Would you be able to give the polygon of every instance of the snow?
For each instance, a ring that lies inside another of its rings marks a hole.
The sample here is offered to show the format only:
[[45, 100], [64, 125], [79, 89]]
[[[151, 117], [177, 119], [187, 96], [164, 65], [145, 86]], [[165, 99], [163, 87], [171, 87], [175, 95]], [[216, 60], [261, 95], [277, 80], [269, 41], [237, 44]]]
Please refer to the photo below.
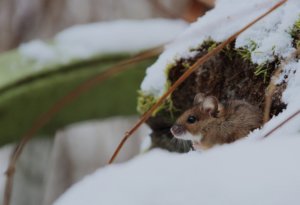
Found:
[[[287, 108], [277, 116], [273, 118], [260, 129], [255, 130], [247, 137], [234, 143], [215, 147], [205, 152], [191, 152], [184, 154], [172, 153], [160, 150], [154, 150], [141, 155], [126, 163], [108, 166], [97, 171], [69, 189], [54, 205], [110, 204], [139, 205], [155, 204], [159, 205], [206, 204], [212, 205], [216, 204], [260, 204], [264, 205], [295, 204], [300, 204], [300, 165], [299, 161], [300, 151], [300, 114], [266, 138], [262, 137], [294, 113], [300, 110], [300, 95], [296, 94], [300, 91], [300, 60], [290, 59], [283, 68], [283, 72], [278, 82], [284, 81], [283, 75], [287, 75], [287, 87], [283, 94], [283, 101], [287, 103]], [[278, 1], [268, 0], [254, 0], [249, 2], [234, 0], [219, 0], [216, 8], [193, 24], [172, 43], [168, 45], [166, 49], [154, 65], [148, 68], [147, 75], [142, 84], [141, 88], [145, 93], [158, 97], [166, 90], [165, 68], [180, 58], [195, 55], [190, 49], [210, 38], [218, 42], [222, 41], [274, 5]], [[254, 63], [261, 64], [272, 61], [275, 55], [286, 59], [295, 51], [291, 43], [292, 39], [288, 33], [292, 26], [299, 17], [300, 2], [296, 0], [290, 0], [284, 6], [240, 35], [236, 42], [236, 47], [250, 48], [252, 41], [257, 43], [256, 48], [251, 53], [251, 59]]]
[[34, 40], [29, 43], [25, 44], [22, 44], [19, 49], [22, 55], [32, 60], [35, 60], [41, 63], [46, 62], [50, 62], [54, 60], [57, 56], [56, 52], [54, 49], [54, 47], [40, 40]]
[[284, 58], [290, 55], [290, 54], [296, 50], [292, 46], [292, 38], [289, 32], [292, 27], [299, 17], [300, 1], [290, 1], [281, 8], [270, 14], [267, 18], [262, 20], [244, 33], [238, 38], [236, 43], [236, 47], [248, 47], [250, 43], [249, 39], [253, 40], [257, 43], [257, 47], [251, 54], [252, 62], [260, 64], [273, 61], [275, 56], [283, 57]]
[[91, 205], [102, 204], [115, 205], [119, 204], [128, 205], [153, 205], [178, 205], [187, 204], [192, 205], [207, 204], [211, 205], [228, 204], [232, 205], [247, 204], [267, 205], [300, 204], [300, 165], [299, 161], [300, 149], [300, 136], [291, 136], [286, 138], [271, 138], [258, 142], [246, 140], [213, 149], [204, 153], [192, 152], [185, 154], [174, 154], [159, 150], [154, 150], [136, 158], [125, 164], [109, 166], [96, 172], [74, 186], [53, 205], [80, 205], [87, 204]]
[[5, 173], [7, 169], [10, 155], [12, 150], [12, 145], [8, 145], [4, 147], [1, 147], [0, 150], [0, 201], [2, 201], [2, 197], [4, 192], [4, 188], [6, 177]]
[[[287, 108], [282, 112], [277, 115], [270, 120], [260, 129], [255, 131], [248, 136], [249, 139], [259, 139], [273, 129], [278, 125], [283, 122], [289, 117], [295, 113], [300, 110], [300, 96], [296, 94], [300, 91], [300, 60], [293, 59], [283, 67], [283, 72], [279, 82], [282, 82], [283, 78], [282, 75], [286, 75], [289, 77], [286, 79], [287, 83], [287, 87], [282, 96], [282, 100], [287, 104]], [[268, 137], [285, 137], [291, 135], [296, 135], [300, 136], [300, 126], [299, 128], [300, 120], [300, 114], [291, 120], [283, 126], [278, 129], [272, 134]]]
[[31, 42], [24, 44], [19, 47], [19, 51], [24, 58], [29, 60], [33, 60], [42, 65], [55, 62], [64, 63], [68, 63], [75, 59], [85, 59], [90, 58], [96, 55], [104, 55], [119, 53], [135, 53], [162, 45], [174, 39], [176, 35], [184, 29], [187, 25], [184, 21], [178, 20], [156, 19], [150, 19], [148, 20], [122, 20], [89, 24], [85, 25], [80, 25], [69, 28], [56, 35], [53, 42], [48, 43], [40, 40], [35, 40]]
[[[147, 69], [147, 75], [141, 85], [141, 90], [147, 95], [151, 95], [158, 98], [166, 91], [167, 83], [165, 72], [169, 65], [173, 64], [180, 58], [187, 58], [195, 55], [195, 51], [190, 50], [199, 46], [206, 40], [211, 39], [220, 43], [239, 30], [273, 6], [279, 0], [254, 0], [250, 1], [230, 0], [218, 0], [215, 8], [199, 19], [194, 23], [180, 35], [178, 36], [176, 40], [168, 45], [166, 49], [156, 62]], [[289, 0], [288, 2], [244, 32], [237, 38], [235, 47], [249, 49], [254, 42], [256, 42], [256, 48], [251, 51], [251, 59], [253, 63], [262, 64], [273, 61], [275, 56], [282, 57], [287, 57], [295, 50], [292, 46], [292, 39], [289, 33], [290, 30], [299, 17], [300, 4], [300, 0]]]
[[153, 150], [145, 154], [141, 155], [126, 163], [108, 166], [97, 171], [69, 189], [63, 196], [56, 201], [54, 205], [110, 204], [139, 205], [155, 204], [160, 205], [205, 204], [212, 205], [225, 204], [236, 205], [240, 204], [275, 205], [300, 203], [300, 165], [299, 161], [300, 151], [300, 115], [294, 118], [267, 138], [263, 138], [263, 136], [296, 111], [300, 109], [300, 96], [296, 94], [300, 89], [300, 60], [295, 60], [285, 65], [284, 70], [296, 70], [295, 74], [289, 76], [287, 89], [283, 94], [283, 100], [288, 103], [287, 109], [269, 121], [262, 129], [258, 129], [251, 133], [248, 137], [231, 144], [218, 146], [204, 152], [191, 152], [184, 154], [172, 153], [160, 150]]
[[300, 165], [299, 161], [300, 151], [300, 115], [294, 118], [267, 138], [263, 138], [263, 136], [292, 114], [300, 109], [300, 96], [296, 94], [300, 89], [300, 61], [296, 60], [286, 65], [285, 70], [291, 69], [298, 71], [289, 77], [287, 89], [283, 94], [283, 100], [288, 103], [287, 109], [266, 123], [262, 129], [258, 129], [251, 133], [248, 137], [231, 144], [218, 146], [204, 152], [191, 152], [184, 154], [171, 153], [160, 150], [154, 150], [139, 156], [127, 163], [108, 166], [97, 171], [69, 189], [63, 196], [56, 201], [54, 205], [110, 204], [139, 205], [155, 204], [159, 205], [206, 204], [210, 205], [227, 204], [233, 205], [238, 204], [276, 205], [285, 204], [300, 204]]

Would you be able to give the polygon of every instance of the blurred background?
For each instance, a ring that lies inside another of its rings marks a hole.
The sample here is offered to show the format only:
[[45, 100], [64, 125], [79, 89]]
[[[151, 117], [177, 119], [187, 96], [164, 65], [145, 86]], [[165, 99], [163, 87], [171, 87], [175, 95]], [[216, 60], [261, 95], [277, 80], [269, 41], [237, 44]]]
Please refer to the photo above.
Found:
[[[22, 154], [17, 166], [14, 182], [11, 205], [50, 205], [70, 186], [98, 168], [105, 165], [120, 139], [126, 130], [128, 130], [137, 119], [137, 114], [132, 113], [126, 116], [108, 116], [102, 119], [95, 119], [91, 121], [78, 123], [59, 128], [55, 133], [47, 138], [36, 138], [31, 141]], [[214, 0], [184, 0], [178, 1], [170, 0], [69, 0], [0, 0], [0, 58], [15, 49], [22, 44], [35, 39], [50, 40], [60, 31], [74, 25], [117, 20], [122, 19], [147, 19], [156, 18], [181, 19], [189, 23], [193, 22], [214, 6]], [[118, 162], [126, 161], [146, 148], [150, 143], [146, 136], [150, 131], [145, 125], [131, 139], [120, 154]], [[2, 144], [0, 148], [0, 205], [3, 199], [5, 177], [4, 172], [7, 166], [9, 156], [14, 146], [12, 142], [8, 144]], [[0, 61], [0, 76], [6, 74], [1, 72], [2, 66]], [[3, 122], [0, 121], [0, 129]], [[136, 87], [134, 92], [140, 88]], [[40, 106], [37, 101], [36, 106]]]
[[108, 1], [102, 0], [87, 0], [83, 1], [79, 0], [0, 0], [0, 51], [3, 51], [15, 48], [22, 43], [35, 39], [47, 39], [51, 38], [58, 32], [66, 28], [76, 24], [83, 24], [93, 22], [117, 20], [118, 19], [142, 19], [162, 17], [165, 18], [182, 18], [188, 21], [193, 21], [199, 16], [203, 15], [208, 9], [212, 8], [214, 4], [214, 0], [184, 0], [180, 1], [168, 0], [112, 0]]

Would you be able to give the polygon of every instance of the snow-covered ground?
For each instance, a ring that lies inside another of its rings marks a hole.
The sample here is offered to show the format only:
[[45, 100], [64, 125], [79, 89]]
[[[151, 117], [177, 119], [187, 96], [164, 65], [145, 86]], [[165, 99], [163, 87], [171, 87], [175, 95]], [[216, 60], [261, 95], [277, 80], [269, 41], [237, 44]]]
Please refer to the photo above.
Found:
[[[12, 205], [50, 205], [69, 187], [74, 183], [82, 179], [84, 176], [92, 173], [97, 169], [106, 165], [107, 161], [123, 134], [137, 119], [137, 117], [114, 117], [105, 120], [76, 123], [57, 132], [53, 143], [53, 139], [36, 138], [30, 141], [25, 148], [18, 163], [14, 179], [14, 183], [12, 199]], [[141, 150], [141, 144], [144, 139], [150, 132], [149, 128], [143, 126], [126, 145], [117, 161], [120, 163], [128, 160], [139, 153]], [[0, 204], [2, 205], [6, 176], [4, 173], [7, 168], [9, 159], [13, 145], [0, 147]], [[144, 151], [147, 141], [142, 150]]]
[[134, 53], [159, 46], [167, 43], [174, 39], [177, 34], [187, 27], [187, 23], [181, 20], [153, 19], [149, 19], [147, 20], [123, 20], [95, 23], [75, 26], [67, 29], [56, 35], [53, 42], [49, 43], [37, 40], [21, 45], [19, 51], [24, 57], [26, 59], [33, 60], [42, 65], [55, 62], [62, 63], [68, 63], [75, 59], [85, 59], [93, 57], [96, 55], [105, 55], [119, 53]]
[[[58, 132], [55, 138], [49, 166], [47, 176], [45, 180], [46, 184], [43, 203], [39, 205], [50, 205], [69, 187], [80, 180], [85, 176], [92, 173], [100, 167], [105, 166], [110, 156], [123, 135], [124, 131], [130, 129], [131, 125], [137, 120], [137, 117], [114, 117], [99, 121], [93, 121], [78, 123]], [[137, 155], [140, 151], [143, 140], [150, 132], [149, 128], [143, 125], [133, 137], [125, 146], [117, 160], [116, 163], [120, 163], [128, 160]]]
[[[112, 165], [99, 170], [72, 187], [53, 205], [70, 205], [97, 204], [150, 205], [215, 204], [259, 204], [263, 205], [300, 204], [300, 125], [300, 115], [294, 118], [267, 138], [262, 137], [292, 114], [300, 109], [300, 97], [298, 93], [300, 89], [300, 60], [292, 59], [284, 67], [284, 73], [289, 73], [287, 88], [283, 94], [283, 100], [288, 106], [283, 112], [269, 121], [263, 128], [254, 131], [247, 138], [228, 145], [219, 146], [204, 152], [190, 152], [186, 154], [179, 154], [156, 150], [143, 154], [124, 164]], [[178, 58], [191, 56], [195, 54], [190, 49], [199, 45], [205, 40], [209, 38], [219, 42], [224, 40], [275, 4], [277, 0], [255, 0], [251, 1], [229, 0], [218, 0], [216, 8], [193, 24], [168, 47], [155, 64], [148, 69], [147, 75], [141, 87], [145, 93], [158, 97], [164, 93], [166, 85], [165, 72], [167, 65], [174, 63]], [[237, 39], [236, 47], [249, 48], [252, 41], [256, 41], [256, 49], [251, 52], [252, 61], [259, 64], [272, 61], [275, 55], [284, 58], [292, 54], [295, 50], [292, 46], [292, 39], [288, 32], [299, 17], [300, 12], [300, 0], [289, 0], [285, 5], [249, 29]]]
[[192, 205], [206, 204], [213, 205], [227, 204], [234, 205], [254, 205], [279, 205], [286, 204], [295, 205], [300, 203], [300, 165], [299, 161], [300, 151], [300, 136], [290, 136], [283, 138], [271, 138], [257, 142], [244, 140], [236, 143], [215, 148], [204, 153], [192, 152], [185, 154], [171, 154], [165, 151], [155, 150], [136, 158], [125, 164], [113, 165], [97, 171], [73, 187], [53, 205], [82, 205], [86, 204], [93, 205], [103, 204], [112, 205], [181, 205], [185, 204]]

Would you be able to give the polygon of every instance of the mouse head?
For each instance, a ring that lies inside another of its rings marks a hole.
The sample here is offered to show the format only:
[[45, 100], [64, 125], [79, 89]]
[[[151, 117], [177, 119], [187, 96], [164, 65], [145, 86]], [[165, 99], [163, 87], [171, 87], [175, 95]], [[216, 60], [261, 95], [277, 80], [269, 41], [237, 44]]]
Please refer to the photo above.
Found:
[[204, 93], [198, 93], [194, 99], [194, 103], [193, 107], [185, 111], [177, 120], [175, 124], [171, 127], [171, 131], [174, 136], [179, 139], [196, 141], [200, 141], [207, 130], [207, 126], [217, 118], [221, 116], [223, 112], [223, 105], [219, 103], [216, 97], [210, 96], [205, 97]]

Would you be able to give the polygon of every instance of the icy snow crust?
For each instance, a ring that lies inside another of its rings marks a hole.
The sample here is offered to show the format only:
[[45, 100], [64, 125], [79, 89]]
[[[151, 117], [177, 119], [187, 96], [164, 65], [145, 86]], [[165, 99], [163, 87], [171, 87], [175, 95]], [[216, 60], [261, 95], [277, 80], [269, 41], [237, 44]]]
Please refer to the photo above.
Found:
[[97, 23], [75, 26], [67, 29], [56, 35], [52, 43], [47, 43], [40, 40], [37, 40], [21, 45], [19, 51], [25, 58], [33, 60], [42, 65], [55, 62], [64, 63], [68, 63], [75, 59], [85, 59], [90, 58], [96, 55], [122, 53], [135, 53], [167, 43], [174, 39], [176, 35], [184, 29], [187, 25], [186, 23], [180, 20], [152, 19], [148, 20], [123, 20], [108, 22]]
[[[165, 71], [169, 65], [173, 64], [179, 59], [192, 57], [196, 54], [191, 49], [199, 47], [205, 40], [211, 39], [217, 42], [222, 42], [270, 8], [279, 0], [254, 0], [250, 1], [232, 0], [218, 0], [215, 8], [209, 12], [203, 17], [199, 18], [197, 22], [194, 23], [173, 42], [167, 46], [165, 51], [159, 58], [156, 63], [147, 69], [147, 75], [141, 85], [141, 89], [145, 95], [151, 95], [157, 98], [161, 96], [166, 91], [167, 85]], [[251, 59], [253, 63], [262, 64], [273, 61], [275, 56], [281, 57], [285, 57], [289, 55], [295, 50], [292, 46], [292, 39], [289, 32], [298, 18], [300, 13], [300, 0], [289, 0], [287, 3], [263, 19], [247, 30], [237, 38], [235, 47], [250, 49], [254, 41], [256, 44], [256, 49], [251, 52]]]

